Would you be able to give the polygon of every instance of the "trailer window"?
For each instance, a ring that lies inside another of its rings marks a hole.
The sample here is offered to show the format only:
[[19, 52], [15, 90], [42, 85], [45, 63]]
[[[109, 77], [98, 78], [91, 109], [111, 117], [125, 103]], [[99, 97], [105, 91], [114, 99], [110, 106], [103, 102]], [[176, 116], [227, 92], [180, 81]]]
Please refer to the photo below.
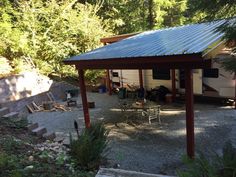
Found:
[[119, 77], [119, 76], [118, 72], [112, 72], [112, 76], [115, 77]]
[[168, 69], [153, 69], [152, 71], [153, 75], [153, 79], [164, 80], [170, 80], [170, 70]]
[[210, 69], [204, 69], [203, 72], [203, 77], [212, 78], [218, 78], [219, 76], [219, 69], [217, 68], [212, 68]]

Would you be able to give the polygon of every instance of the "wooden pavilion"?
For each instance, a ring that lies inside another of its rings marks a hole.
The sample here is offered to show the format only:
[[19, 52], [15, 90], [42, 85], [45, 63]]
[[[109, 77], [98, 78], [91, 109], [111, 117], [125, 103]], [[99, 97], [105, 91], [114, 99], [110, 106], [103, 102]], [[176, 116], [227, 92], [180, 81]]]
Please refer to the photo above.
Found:
[[[189, 25], [165, 29], [161, 30], [151, 31], [133, 35], [125, 39], [120, 36], [121, 40], [117, 42], [110, 44], [80, 55], [71, 58], [64, 61], [66, 64], [75, 65], [79, 75], [79, 82], [82, 100], [85, 123], [86, 127], [90, 127], [90, 119], [87, 100], [84, 76], [84, 70], [87, 69], [138, 69], [139, 71], [140, 84], [142, 87], [142, 69], [152, 69], [155, 67], [165, 69], [184, 69], [185, 71], [186, 122], [186, 129], [187, 151], [188, 156], [192, 158], [194, 157], [194, 108], [193, 85], [193, 69], [203, 69], [211, 67], [211, 59], [206, 57], [208, 52], [216, 48], [222, 43], [221, 39], [223, 34], [214, 31], [216, 28], [225, 22], [225, 20], [220, 20], [210, 23], [205, 23]], [[105, 43], [109, 42], [101, 41]], [[176, 74], [172, 72], [173, 75]]]

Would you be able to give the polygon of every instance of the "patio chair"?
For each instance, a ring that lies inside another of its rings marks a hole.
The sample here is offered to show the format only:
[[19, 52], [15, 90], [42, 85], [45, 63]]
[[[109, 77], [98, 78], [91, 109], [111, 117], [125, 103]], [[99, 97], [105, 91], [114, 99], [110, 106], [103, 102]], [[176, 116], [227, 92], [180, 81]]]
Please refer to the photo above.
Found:
[[142, 111], [142, 116], [148, 117], [149, 124], [151, 124], [151, 120], [156, 119], [158, 119], [159, 123], [160, 124], [161, 124], [160, 111], [160, 105], [156, 106], [154, 106], [149, 108], [145, 111]]

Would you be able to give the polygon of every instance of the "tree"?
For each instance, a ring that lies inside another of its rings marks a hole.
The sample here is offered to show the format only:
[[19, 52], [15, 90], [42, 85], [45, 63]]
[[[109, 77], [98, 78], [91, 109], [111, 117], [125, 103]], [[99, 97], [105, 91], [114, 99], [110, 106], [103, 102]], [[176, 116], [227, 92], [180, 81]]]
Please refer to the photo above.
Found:
[[2, 18], [0, 22], [1, 29], [0, 32], [2, 40], [0, 45], [4, 45], [0, 54], [1, 55], [13, 61], [20, 62], [26, 59], [30, 59], [43, 74], [57, 73], [64, 74], [70, 74], [74, 70], [69, 66], [63, 65], [62, 60], [71, 56], [76, 55], [95, 48], [100, 45], [100, 38], [109, 34], [106, 31], [106, 24], [104, 24], [102, 19], [97, 16], [97, 5], [84, 4], [78, 3], [77, 0], [51, 0], [47, 1], [41, 0], [31, 0], [27, 1], [23, 0], [15, 1], [12, 3], [8, 0], [4, 0], [4, 4], [1, 4], [1, 10], [0, 14]]
[[[209, 1], [201, 0], [189, 0], [189, 10], [193, 12], [193, 16], [201, 13], [204, 20], [213, 20], [223, 18], [227, 18], [227, 22], [221, 26], [218, 30], [224, 32], [224, 39], [230, 44], [232, 44], [232, 41], [236, 41], [236, 22], [234, 15], [235, 17], [236, 8], [236, 1], [234, 0], [212, 0], [209, 4]], [[233, 51], [235, 52], [235, 47]], [[236, 72], [236, 67], [235, 70]]]
[[[235, 74], [235, 85], [236, 83], [236, 19], [235, 15], [236, 9], [236, 1], [234, 0], [212, 0], [210, 4], [208, 1], [202, 0], [189, 0], [190, 5], [192, 8], [193, 12], [198, 13], [202, 13], [206, 20], [212, 20], [222, 18], [227, 18], [227, 21], [216, 30], [220, 31], [224, 33], [224, 40], [226, 40], [226, 45], [230, 45], [232, 49], [232, 54], [230, 58], [223, 60], [222, 65], [223, 68]], [[236, 85], [235, 87], [235, 110], [236, 108]]]
[[[112, 31], [117, 34], [121, 34], [142, 31], [156, 29], [163, 27], [169, 26], [182, 25], [185, 21], [184, 12], [186, 9], [187, 0], [128, 0], [130, 1], [124, 0], [101, 0], [99, 4], [100, 4], [100, 9], [99, 7], [98, 15], [110, 24], [110, 27], [112, 27]], [[81, 2], [86, 3], [96, 4], [97, 0], [81, 0]]]

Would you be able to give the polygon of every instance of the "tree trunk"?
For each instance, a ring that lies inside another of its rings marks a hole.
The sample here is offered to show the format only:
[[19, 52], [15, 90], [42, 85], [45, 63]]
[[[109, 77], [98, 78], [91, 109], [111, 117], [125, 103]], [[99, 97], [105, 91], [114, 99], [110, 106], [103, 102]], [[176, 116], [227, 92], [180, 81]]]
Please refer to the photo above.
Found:
[[154, 15], [153, 8], [154, 4], [153, 0], [148, 0], [148, 11], [149, 9], [148, 14], [149, 12], [148, 19], [148, 27], [149, 29], [153, 29], [154, 25]]

